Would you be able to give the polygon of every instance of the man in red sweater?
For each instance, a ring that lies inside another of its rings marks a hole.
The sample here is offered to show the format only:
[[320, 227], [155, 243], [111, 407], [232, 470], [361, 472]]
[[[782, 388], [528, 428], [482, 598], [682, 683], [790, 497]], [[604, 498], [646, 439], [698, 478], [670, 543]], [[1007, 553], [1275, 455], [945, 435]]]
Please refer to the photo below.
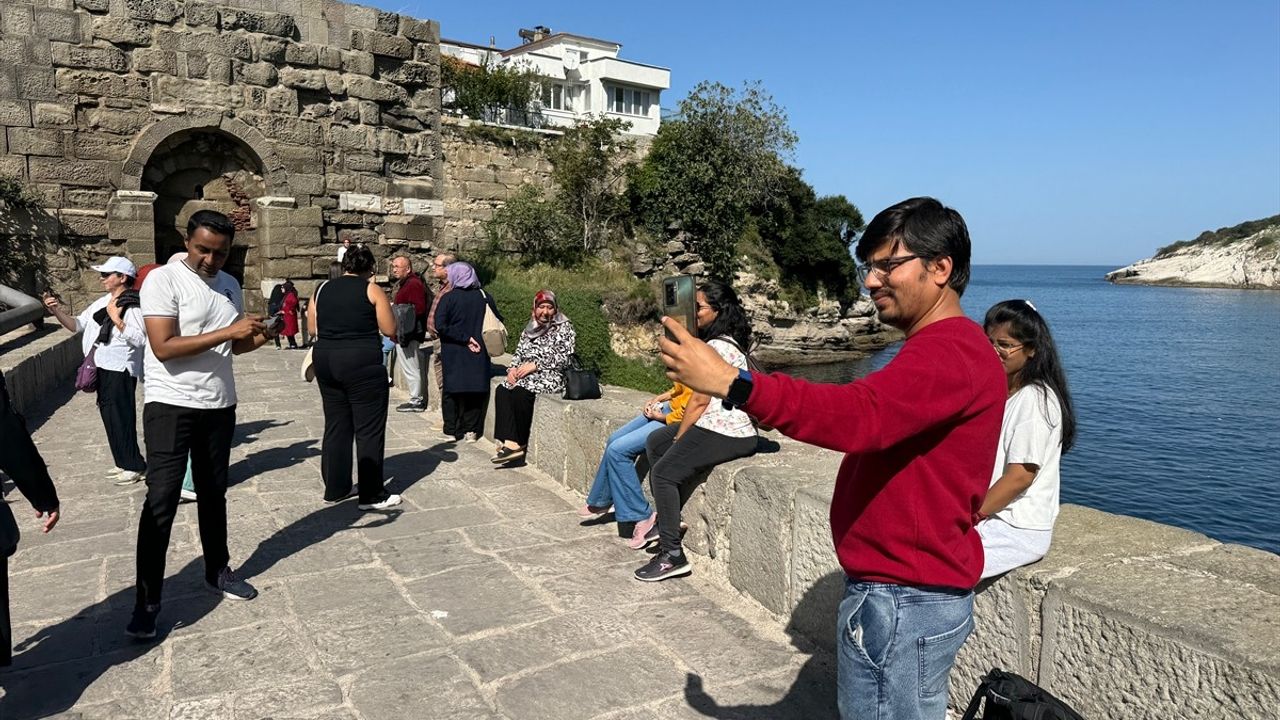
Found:
[[426, 323], [429, 304], [429, 293], [420, 277], [413, 271], [411, 261], [406, 255], [396, 255], [391, 261], [391, 274], [397, 282], [393, 305], [405, 304], [413, 306], [416, 320], [414, 330], [396, 344], [397, 362], [404, 374], [410, 396], [409, 401], [396, 407], [397, 412], [425, 412], [427, 404], [423, 392], [423, 368], [421, 346], [426, 336]]
[[969, 280], [970, 238], [961, 215], [932, 198], [912, 198], [882, 211], [871, 222], [855, 248], [860, 274], [883, 322], [905, 331], [906, 340], [896, 357], [883, 369], [846, 385], [815, 384], [780, 375], [738, 371], [668, 318], [662, 322], [677, 339], [660, 341], [669, 377], [695, 390], [722, 398], [792, 438], [846, 453], [837, 476], [830, 517], [835, 550], [848, 580], [838, 616], [838, 701], [843, 718], [944, 719], [946, 710], [949, 670], [972, 629], [973, 590], [983, 566], [982, 547], [973, 523], [989, 485], [1007, 390], [1000, 363], [981, 327], [964, 316], [959, 300]]

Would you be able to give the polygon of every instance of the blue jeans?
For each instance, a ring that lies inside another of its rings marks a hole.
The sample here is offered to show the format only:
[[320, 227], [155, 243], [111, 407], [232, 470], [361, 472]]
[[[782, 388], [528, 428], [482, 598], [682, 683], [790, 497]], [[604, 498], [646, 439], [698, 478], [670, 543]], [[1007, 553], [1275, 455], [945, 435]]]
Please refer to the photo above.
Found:
[[948, 697], [948, 676], [958, 652], [972, 630], [973, 592], [941, 588], [922, 588], [846, 579], [846, 594], [839, 607], [837, 630], [838, 705], [843, 720], [944, 720]]
[[[634, 522], [646, 519], [652, 514], [652, 509], [644, 495], [635, 468], [635, 459], [645, 451], [645, 441], [652, 432], [664, 426], [663, 422], [651, 420], [641, 414], [612, 434], [607, 442], [605, 451], [586, 501], [589, 506], [602, 507], [614, 506], [617, 520], [621, 522]], [[664, 405], [664, 413], [669, 411], [668, 406]]]

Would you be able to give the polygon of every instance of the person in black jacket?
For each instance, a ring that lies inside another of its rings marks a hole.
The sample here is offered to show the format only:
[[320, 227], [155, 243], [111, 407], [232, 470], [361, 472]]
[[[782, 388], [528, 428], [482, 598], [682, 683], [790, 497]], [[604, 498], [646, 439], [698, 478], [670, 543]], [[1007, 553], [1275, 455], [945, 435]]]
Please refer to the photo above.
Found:
[[[24, 419], [12, 408], [2, 372], [0, 372], [0, 470], [8, 476], [36, 510], [36, 518], [45, 517], [42, 530], [45, 534], [52, 530], [60, 518], [60, 502], [46, 465], [32, 441]], [[7, 547], [0, 547], [0, 667], [10, 666], [11, 662], [11, 633], [9, 607], [7, 568], [8, 559], [17, 549], [17, 528], [8, 505], [4, 504], [0, 509], [0, 538]]]
[[490, 392], [491, 362], [482, 342], [486, 305], [501, 319], [493, 299], [483, 292], [472, 266], [464, 262], [455, 262], [446, 267], [451, 290], [442, 296], [436, 308], [435, 328], [441, 342], [441, 358], [444, 370], [443, 393], [451, 398], [456, 418], [444, 417], [444, 427], [454, 429], [454, 439], [475, 442], [482, 434]]

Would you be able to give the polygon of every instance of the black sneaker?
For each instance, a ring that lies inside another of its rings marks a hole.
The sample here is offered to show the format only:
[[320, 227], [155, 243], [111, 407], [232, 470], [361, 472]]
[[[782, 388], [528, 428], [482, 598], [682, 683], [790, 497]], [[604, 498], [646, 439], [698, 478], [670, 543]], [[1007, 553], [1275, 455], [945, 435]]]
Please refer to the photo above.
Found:
[[206, 582], [206, 586], [209, 591], [222, 596], [227, 599], [245, 601], [255, 598], [258, 593], [256, 589], [243, 579], [239, 578], [230, 567], [224, 567], [219, 574], [216, 582]]
[[648, 582], [655, 582], [678, 576], [688, 575], [691, 571], [691, 567], [683, 553], [672, 553], [662, 550], [651, 561], [636, 571], [634, 575], [637, 580]]
[[160, 609], [160, 604], [135, 607], [130, 621], [126, 628], [126, 634], [138, 639], [146, 640], [155, 638], [157, 634], [156, 627], [156, 622]]
[[426, 403], [422, 401], [416, 402], [406, 402], [396, 407], [396, 412], [409, 413], [421, 413], [426, 411]]

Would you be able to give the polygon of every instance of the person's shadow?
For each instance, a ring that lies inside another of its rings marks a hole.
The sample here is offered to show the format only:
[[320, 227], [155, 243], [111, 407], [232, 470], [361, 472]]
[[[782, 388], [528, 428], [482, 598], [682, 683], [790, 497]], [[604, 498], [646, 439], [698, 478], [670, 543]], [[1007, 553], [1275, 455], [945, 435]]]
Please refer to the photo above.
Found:
[[723, 720], [818, 720], [838, 718], [834, 656], [819, 650], [809, 636], [823, 628], [834, 634], [838, 607], [844, 591], [844, 575], [838, 571], [824, 577], [807, 591], [795, 609], [786, 630], [796, 648], [811, 655], [785, 695], [775, 703], [767, 705], [722, 705], [704, 690], [702, 678], [694, 673], [687, 673], [685, 695], [688, 706], [702, 715]]
[[[124, 634], [134, 604], [135, 590], [132, 586], [119, 590], [101, 602], [88, 606], [62, 622], [45, 627], [17, 644], [12, 668], [0, 670], [0, 684], [6, 691], [0, 702], [0, 718], [16, 720], [51, 716], [71, 709], [93, 683], [115, 666], [129, 663], [152, 651], [175, 627], [194, 626], [222, 601], [220, 597], [204, 591], [203, 558], [196, 558], [165, 580], [166, 595], [154, 640], [135, 641]], [[404, 511], [400, 508], [374, 513], [360, 512], [352, 500], [323, 508], [284, 527], [260, 543], [239, 568], [240, 575], [250, 579], [261, 575], [285, 558], [341, 532], [384, 525], [395, 521]], [[439, 462], [439, 457], [424, 452], [419, 462], [423, 477]], [[269, 593], [255, 598], [254, 603], [282, 601]]]

